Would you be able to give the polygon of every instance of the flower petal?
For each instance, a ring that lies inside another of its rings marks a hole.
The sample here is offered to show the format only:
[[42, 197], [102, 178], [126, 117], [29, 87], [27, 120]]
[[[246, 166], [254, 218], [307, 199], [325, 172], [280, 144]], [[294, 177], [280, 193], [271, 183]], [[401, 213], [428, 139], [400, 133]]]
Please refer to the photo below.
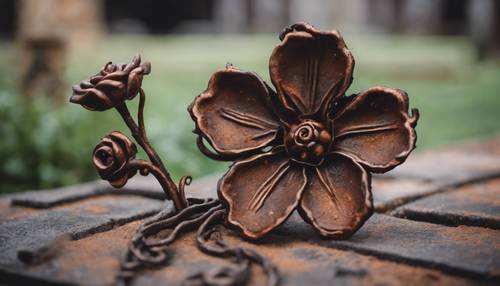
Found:
[[331, 100], [344, 94], [352, 80], [352, 73], [354, 65], [354, 60], [338, 31], [322, 32], [307, 24], [295, 24], [286, 35], [282, 43], [275, 48], [271, 56], [269, 65], [271, 79], [277, 90], [280, 99], [285, 107], [291, 108], [302, 114], [306, 115], [315, 113], [322, 107], [326, 107]]
[[324, 164], [314, 169], [305, 190], [300, 204], [299, 211], [306, 221], [312, 224], [321, 235], [334, 238], [345, 238], [356, 232], [372, 213], [372, 199], [369, 184], [369, 174], [358, 164], [348, 157], [333, 153], [326, 159]]
[[99, 75], [95, 75], [91, 77], [90, 76], [89, 82], [93, 85], [97, 84], [98, 82], [102, 80], [104, 76], [97, 74]]
[[127, 99], [131, 99], [135, 97], [141, 87], [143, 78], [143, 69], [142, 67], [138, 67], [128, 74], [127, 87]]
[[140, 65], [140, 67], [141, 67], [143, 71], [142, 74], [145, 75], [146, 75], [151, 73], [151, 63], [149, 62], [145, 62]]
[[82, 89], [78, 86], [73, 86], [73, 93], [70, 98], [70, 102], [81, 105], [85, 108], [92, 111], [103, 111], [109, 109], [113, 107], [113, 102], [101, 91], [94, 88], [88, 89]]
[[112, 141], [119, 143], [120, 147], [126, 154], [129, 158], [135, 158], [135, 156], [137, 152], [137, 148], [134, 142], [124, 134], [118, 131], [113, 131], [107, 135], [108, 137], [112, 139]]
[[416, 137], [415, 127], [418, 119], [418, 110], [414, 110], [411, 116], [408, 111], [409, 102], [407, 94], [401, 90], [382, 87], [373, 87], [355, 96], [335, 117], [334, 121], [335, 137], [333, 145], [335, 151], [343, 152], [354, 158], [360, 163], [367, 166], [372, 172], [385, 172], [401, 164], [415, 147]]
[[141, 60], [141, 56], [138, 54], [136, 55], [135, 55], [131, 61], [131, 62], [124, 66], [123, 71], [127, 73], [128, 73], [140, 65]]
[[275, 139], [279, 127], [278, 120], [269, 105], [269, 96], [264, 82], [255, 74], [238, 70], [231, 67], [214, 73], [211, 78], [207, 90], [196, 98], [188, 109], [197, 127], [197, 132], [204, 137], [219, 154], [235, 158], [245, 152], [253, 151], [266, 146]]
[[103, 77], [97, 84], [108, 81], [121, 82], [126, 82], [127, 76], [128, 78], [128, 73], [123, 71], [116, 71], [111, 73], [110, 73]]
[[264, 154], [257, 155], [246, 160], [235, 163], [219, 183], [219, 197], [229, 205], [228, 222], [240, 230], [246, 238], [256, 239], [261, 237], [285, 221], [297, 205], [307, 180], [304, 169], [290, 161], [283, 149]]
[[[112, 165], [114, 164], [113, 151], [111, 146], [109, 146], [109, 145], [113, 144], [109, 142], [105, 142], [104, 139], [95, 147], [93, 154], [93, 163], [100, 175], [105, 177], [110, 175], [112, 172], [108, 170], [112, 169]], [[103, 154], [107, 154], [104, 156], [108, 156], [112, 159], [107, 158], [103, 159]]]
[[[110, 79], [106, 79], [106, 76], [105, 79], [101, 80], [100, 82], [96, 84], [95, 88], [101, 90], [121, 90], [125, 88], [125, 84], [123, 82], [115, 80]], [[112, 78], [115, 74], [120, 76], [120, 77], [124, 76], [128, 76], [125, 74], [121, 74], [121, 72], [118, 72], [113, 74], [109, 74], [108, 76]]]

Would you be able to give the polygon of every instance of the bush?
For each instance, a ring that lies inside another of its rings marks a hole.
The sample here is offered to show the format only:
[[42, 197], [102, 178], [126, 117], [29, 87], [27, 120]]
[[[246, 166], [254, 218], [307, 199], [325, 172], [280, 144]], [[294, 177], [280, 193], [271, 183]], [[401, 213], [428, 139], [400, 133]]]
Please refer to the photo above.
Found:
[[[45, 98], [36, 98], [27, 100], [4, 93], [0, 95], [0, 119], [3, 123], [0, 127], [0, 155], [3, 161], [0, 167], [0, 173], [1, 179], [0, 186], [3, 193], [26, 189], [45, 188], [75, 183], [96, 178], [95, 171], [90, 161], [92, 148], [97, 139], [88, 134], [96, 134], [101, 128], [99, 122], [102, 118], [89, 117], [84, 110], [77, 107], [71, 108], [56, 107]], [[97, 137], [105, 134], [97, 133]]]

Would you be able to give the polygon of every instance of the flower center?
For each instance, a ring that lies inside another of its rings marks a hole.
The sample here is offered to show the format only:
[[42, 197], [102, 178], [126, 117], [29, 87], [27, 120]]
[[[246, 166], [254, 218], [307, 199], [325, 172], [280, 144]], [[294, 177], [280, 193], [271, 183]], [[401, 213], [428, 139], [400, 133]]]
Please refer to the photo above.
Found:
[[111, 154], [110, 155], [111, 150], [107, 150], [110, 148], [101, 148], [101, 149], [97, 151], [96, 155], [99, 161], [103, 166], [107, 167], [113, 164], [114, 159], [113, 158]]
[[310, 120], [307, 120], [300, 123], [301, 124], [292, 125], [285, 136], [285, 146], [290, 156], [296, 161], [310, 165], [316, 165], [320, 164], [327, 153], [333, 137], [330, 132], [326, 129], [324, 125], [318, 122]]
[[299, 144], [306, 144], [314, 140], [314, 132], [313, 128], [309, 125], [303, 125], [298, 128], [295, 133], [294, 136], [295, 141]]

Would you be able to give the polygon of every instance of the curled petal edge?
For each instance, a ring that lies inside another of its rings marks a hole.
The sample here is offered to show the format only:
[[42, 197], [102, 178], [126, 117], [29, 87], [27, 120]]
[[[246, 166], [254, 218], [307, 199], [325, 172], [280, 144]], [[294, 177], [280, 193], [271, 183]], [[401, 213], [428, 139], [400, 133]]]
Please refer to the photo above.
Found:
[[[225, 72], [237, 72], [252, 76], [257, 79], [262, 87], [262, 90], [266, 92], [266, 100], [270, 100], [269, 95], [269, 90], [267, 85], [256, 73], [242, 71], [231, 66], [228, 66], [224, 69], [218, 70], [213, 74], [205, 91], [196, 97], [192, 103], [188, 107], [188, 111], [195, 124], [195, 129], [193, 132], [199, 136], [197, 144], [201, 152], [205, 154], [211, 154], [207, 157], [215, 158], [217, 157], [222, 159], [219, 160], [234, 160], [243, 156], [255, 155], [259, 150], [268, 146], [277, 138], [279, 125], [280, 124], [276, 123], [276, 130], [274, 136], [265, 141], [260, 144], [253, 147], [244, 148], [237, 150], [228, 150], [221, 148], [205, 129], [201, 124], [202, 113], [199, 111], [198, 106], [201, 102], [215, 96], [213, 90], [216, 89], [215, 82], [217, 74], [218, 75]], [[210, 146], [215, 150], [216, 154], [206, 148], [203, 142], [203, 139], [207, 141]], [[272, 107], [268, 106], [273, 113]]]
[[70, 102], [81, 105], [85, 108], [91, 111], [103, 111], [111, 108], [114, 106], [111, 100], [101, 91], [94, 88], [84, 90], [77, 86], [73, 86], [73, 94], [70, 98]]
[[[301, 34], [313, 36], [318, 35], [334, 37], [337, 41], [337, 47], [346, 58], [347, 62], [342, 84], [335, 94], [329, 96], [325, 96], [321, 101], [321, 102], [313, 113], [317, 113], [326, 114], [331, 103], [335, 101], [338, 98], [345, 94], [345, 93], [353, 81], [353, 72], [355, 64], [354, 58], [351, 52], [348, 48], [340, 32], [336, 30], [328, 31], [322, 31], [309, 24], [304, 22], [300, 22], [285, 28], [279, 36], [279, 38], [282, 42], [274, 48], [269, 62], [270, 70], [274, 60], [276, 50], [281, 47], [285, 46], [291, 34], [299, 35]], [[288, 112], [297, 112], [298, 108], [290, 98], [286, 98], [279, 84], [274, 79], [273, 75], [271, 73], [271, 80], [276, 88], [282, 105]]]
[[417, 135], [415, 130], [420, 116], [419, 110], [415, 108], [409, 109], [409, 99], [408, 95], [405, 91], [398, 89], [390, 88], [382, 86], [374, 86], [358, 94], [353, 100], [349, 101], [345, 107], [337, 114], [334, 115], [333, 122], [353, 107], [360, 103], [371, 93], [386, 93], [394, 95], [401, 107], [400, 113], [404, 118], [404, 128], [409, 131], [408, 142], [408, 148], [404, 151], [397, 155], [388, 163], [381, 165], [373, 164], [353, 154], [349, 153], [349, 150], [335, 150], [335, 152], [348, 156], [364, 166], [370, 171], [376, 173], [384, 173], [391, 170], [405, 162], [410, 153], [416, 148]]

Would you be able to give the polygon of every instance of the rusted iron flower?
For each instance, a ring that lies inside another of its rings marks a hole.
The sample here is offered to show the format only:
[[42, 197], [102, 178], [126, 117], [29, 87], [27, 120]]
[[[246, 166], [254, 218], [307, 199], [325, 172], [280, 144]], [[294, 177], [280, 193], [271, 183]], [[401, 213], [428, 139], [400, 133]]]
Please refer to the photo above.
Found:
[[[344, 238], [353, 234], [372, 214], [372, 197], [370, 187], [370, 172], [383, 173], [401, 164], [415, 147], [418, 112], [414, 109], [410, 115], [407, 94], [402, 90], [383, 87], [374, 87], [352, 96], [344, 96], [352, 81], [354, 60], [338, 31], [322, 32], [307, 24], [300, 23], [292, 26], [281, 35], [282, 42], [273, 50], [269, 64], [271, 81], [276, 88], [276, 92], [254, 73], [241, 71], [230, 66], [213, 74], [206, 91], [197, 97], [188, 109], [196, 125], [200, 150], [212, 158], [236, 161], [218, 184], [219, 197], [229, 207], [228, 222], [240, 230], [245, 237], [255, 239], [261, 237], [285, 221], [295, 209], [323, 236], [335, 238]], [[215, 154], [203, 145], [203, 139], [209, 142]]]
[[111, 185], [117, 188], [123, 187], [127, 183], [128, 179], [135, 174], [135, 170], [127, 167], [128, 163], [135, 158], [137, 151], [136, 145], [125, 135], [118, 131], [113, 131], [102, 139], [95, 147], [93, 153], [93, 162], [101, 178], [110, 182]]
[[149, 74], [151, 69], [149, 61], [141, 64], [140, 55], [136, 55], [129, 64], [114, 64], [109, 62], [102, 68], [100, 72], [86, 80], [82, 81], [79, 85], [72, 86], [73, 94], [70, 99], [70, 102], [79, 104], [90, 110], [103, 111], [115, 107], [124, 101], [133, 99], [138, 93], [142, 83], [143, 76]]

